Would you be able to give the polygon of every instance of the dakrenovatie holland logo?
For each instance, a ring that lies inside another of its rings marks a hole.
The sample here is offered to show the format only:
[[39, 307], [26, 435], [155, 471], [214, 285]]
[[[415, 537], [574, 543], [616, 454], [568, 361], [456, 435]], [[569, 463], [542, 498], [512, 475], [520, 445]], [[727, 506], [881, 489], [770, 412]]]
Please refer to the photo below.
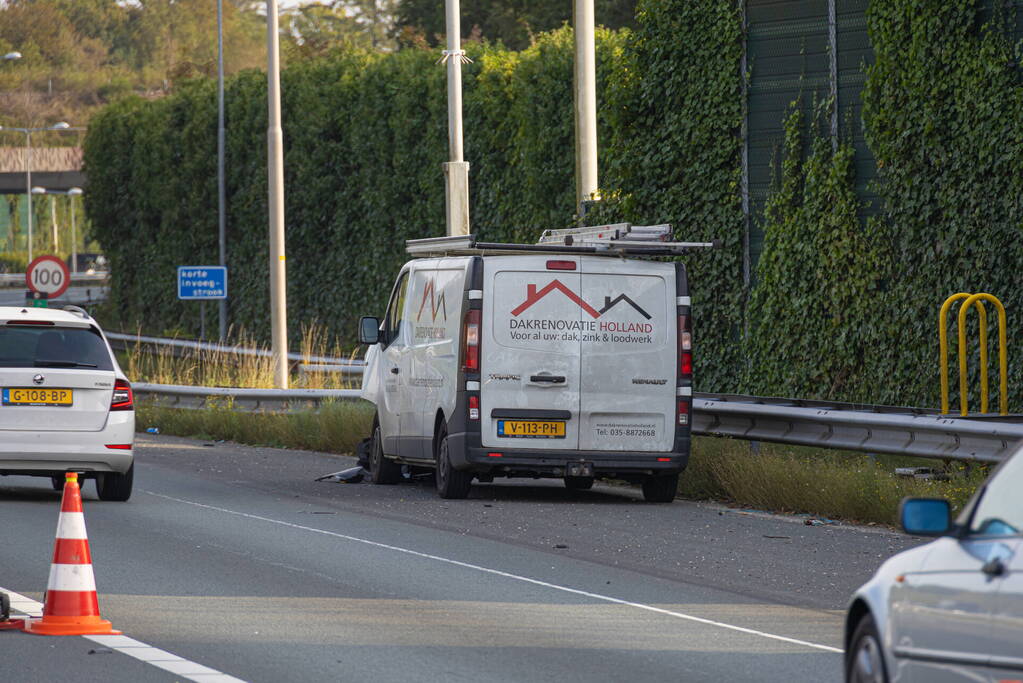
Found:
[[[534, 284], [527, 284], [526, 300], [511, 310], [512, 316], [509, 320], [509, 333], [512, 339], [523, 341], [529, 339], [536, 341], [567, 341], [633, 343], [648, 344], [653, 343], [654, 324], [647, 322], [609, 320], [605, 314], [624, 302], [647, 321], [651, 320], [652, 316], [623, 292], [615, 297], [605, 296], [603, 308], [597, 310], [559, 280], [555, 279], [540, 289]], [[546, 297], [558, 292], [578, 306], [592, 319], [519, 319], [520, 315]]]
[[604, 306], [599, 311], [595, 309], [582, 299], [567, 286], [556, 279], [538, 291], [536, 284], [528, 284], [526, 300], [510, 312], [516, 317], [553, 292], [559, 291], [572, 301], [593, 318], [597, 319], [620, 303], [627, 303], [642, 315], [647, 321], [653, 317], [629, 297], [623, 293], [613, 299], [609, 296], [605, 296]]

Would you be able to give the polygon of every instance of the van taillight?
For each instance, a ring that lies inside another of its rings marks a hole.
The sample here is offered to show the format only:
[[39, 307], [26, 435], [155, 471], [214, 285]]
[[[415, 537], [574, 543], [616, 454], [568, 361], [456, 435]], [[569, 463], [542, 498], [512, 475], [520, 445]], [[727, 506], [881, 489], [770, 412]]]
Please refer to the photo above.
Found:
[[678, 426], [685, 426], [689, 424], [690, 406], [690, 400], [678, 400]]
[[469, 396], [468, 401], [468, 419], [472, 421], [478, 421], [480, 417], [479, 398], [478, 396]]
[[546, 265], [547, 269], [552, 270], [576, 270], [576, 262], [565, 260], [547, 260]]
[[133, 410], [133, 393], [130, 385], [127, 381], [119, 379], [115, 381], [110, 410], [115, 411]]
[[468, 372], [479, 372], [479, 348], [481, 313], [480, 309], [471, 309], [466, 312], [463, 327], [463, 371]]
[[683, 379], [692, 379], [693, 368], [692, 365], [692, 337], [691, 320], [688, 315], [678, 315], [678, 329], [680, 374]]

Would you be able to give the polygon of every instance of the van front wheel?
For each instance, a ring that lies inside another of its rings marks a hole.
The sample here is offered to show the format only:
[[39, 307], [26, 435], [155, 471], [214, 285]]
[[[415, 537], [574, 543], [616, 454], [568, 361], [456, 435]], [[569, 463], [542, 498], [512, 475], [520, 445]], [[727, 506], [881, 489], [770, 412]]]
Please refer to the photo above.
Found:
[[457, 470], [451, 465], [448, 440], [446, 432], [441, 432], [438, 443], [436, 460], [437, 464], [435, 476], [438, 494], [445, 499], [465, 499], [470, 491], [473, 476], [471, 472], [465, 472]]
[[401, 470], [400, 465], [386, 458], [383, 452], [381, 429], [377, 425], [374, 430], [370, 454], [370, 471], [371, 479], [374, 484], [385, 484], [390, 485], [398, 483], [401, 477]]
[[679, 481], [679, 473], [667, 475], [653, 475], [646, 478], [642, 484], [642, 489], [644, 498], [647, 502], [658, 503], [669, 503], [673, 501], [677, 493]]

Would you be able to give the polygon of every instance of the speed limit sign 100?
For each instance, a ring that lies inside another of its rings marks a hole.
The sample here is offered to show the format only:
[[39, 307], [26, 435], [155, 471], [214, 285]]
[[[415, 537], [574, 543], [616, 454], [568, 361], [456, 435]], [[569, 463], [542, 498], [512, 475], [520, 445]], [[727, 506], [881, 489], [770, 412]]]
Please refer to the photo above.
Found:
[[70, 283], [70, 274], [67, 266], [61, 259], [52, 255], [43, 255], [33, 260], [26, 270], [26, 284], [31, 291], [39, 293], [45, 293], [49, 299], [57, 298], [66, 291]]

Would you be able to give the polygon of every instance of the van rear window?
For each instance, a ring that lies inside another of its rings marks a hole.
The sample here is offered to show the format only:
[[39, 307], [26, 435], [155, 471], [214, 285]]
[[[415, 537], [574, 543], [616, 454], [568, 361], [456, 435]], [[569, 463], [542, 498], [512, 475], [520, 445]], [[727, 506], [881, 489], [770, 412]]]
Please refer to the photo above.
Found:
[[0, 368], [56, 368], [114, 370], [111, 358], [103, 339], [94, 328], [7, 325], [0, 327]]

